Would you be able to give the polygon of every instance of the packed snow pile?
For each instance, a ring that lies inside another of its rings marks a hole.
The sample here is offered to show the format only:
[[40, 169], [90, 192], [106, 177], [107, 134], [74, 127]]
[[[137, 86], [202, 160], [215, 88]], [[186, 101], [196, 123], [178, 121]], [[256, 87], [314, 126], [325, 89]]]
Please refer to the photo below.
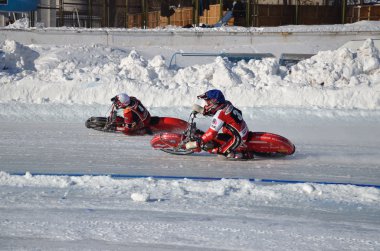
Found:
[[214, 181], [205, 181], [201, 182], [187, 179], [179, 180], [171, 180], [147, 178], [143, 179], [114, 179], [107, 176], [63, 176], [33, 175], [28, 172], [23, 176], [13, 175], [0, 171], [0, 186], [31, 187], [69, 188], [72, 190], [86, 189], [91, 190], [95, 193], [100, 193], [106, 196], [119, 196], [124, 194], [133, 201], [142, 202], [173, 200], [177, 198], [186, 198], [196, 200], [212, 200], [216, 199], [225, 203], [231, 202], [237, 199], [242, 203], [251, 204], [261, 203], [265, 204], [269, 202], [275, 204], [291, 203], [295, 205], [302, 203], [307, 204], [312, 200], [315, 205], [323, 204], [323, 201], [328, 200], [334, 201], [338, 203], [355, 204], [360, 204], [363, 206], [376, 206], [380, 201], [380, 190], [375, 188], [335, 185], [303, 184], [287, 184], [268, 186], [256, 184], [247, 180], [225, 179]]
[[29, 28], [29, 19], [27, 18], [23, 18], [19, 19], [15, 21], [7, 26], [6, 25], [6, 29], [25, 29]]
[[[15, 78], [20, 78], [24, 75], [30, 71], [34, 71], [36, 70], [34, 66], [34, 60], [38, 59], [39, 54], [35, 51], [14, 41], [5, 40], [1, 45], [2, 57], [0, 69], [12, 75], [16, 75]], [[17, 76], [16, 73], [20, 73], [21, 76]]]
[[[194, 31], [208, 33], [212, 32], [217, 33], [219, 32], [250, 33], [280, 32], [285, 33], [309, 32], [313, 33], [320, 32], [347, 32], [370, 31], [380, 31], [379, 21], [371, 21], [363, 20], [358, 22], [347, 24], [321, 25], [287, 25], [275, 27], [253, 27], [231, 26], [226, 26], [210, 28], [197, 27], [191, 28], [184, 28], [172, 25], [170, 25], [163, 27], [159, 27], [152, 29], [147, 29], [142, 31], [149, 32], [161, 31], [178, 32], [185, 32], [187, 31], [192, 32]], [[125, 30], [132, 31], [137, 29], [127, 29]]]
[[104, 176], [95, 177], [87, 176], [79, 177], [35, 176], [28, 173], [22, 176], [11, 175], [0, 171], [0, 181], [2, 200], [0, 219], [2, 246], [6, 250], [30, 250], [41, 249], [83, 250], [84, 246], [90, 250], [280, 250], [308, 250], [313, 247], [317, 250], [378, 250], [380, 245], [378, 238], [380, 191], [375, 188], [335, 185], [299, 184], [287, 184], [267, 186], [257, 185], [246, 180], [196, 181], [192, 180], [116, 179]]
[[228, 98], [241, 107], [286, 107], [360, 109], [380, 109], [380, 103], [380, 53], [369, 38], [356, 52], [345, 48], [334, 51], [323, 51], [309, 59], [300, 62], [289, 70], [279, 64], [275, 58], [259, 60], [241, 61], [236, 64], [219, 57], [212, 63], [202, 65], [198, 64], [179, 69], [169, 69], [163, 56], [158, 55], [150, 59], [145, 59], [136, 51], [131, 48], [114, 48], [101, 45], [83, 46], [79, 47], [71, 46], [22, 45], [14, 41], [5, 41], [0, 44], [3, 59], [0, 74], [0, 103], [16, 102], [34, 104], [49, 103], [60, 104], [105, 105], [110, 103], [110, 98], [120, 92], [125, 92], [140, 99], [147, 107], [191, 106], [196, 101], [196, 96], [209, 89], [217, 88], [222, 90]]
[[92, 28], [90, 29], [74, 27], [52, 27], [44, 28], [37, 23], [36, 22], [36, 27], [29, 27], [29, 18], [22, 18], [5, 27], [0, 27], [0, 29], [25, 29], [29, 30], [34, 29], [57, 30], [108, 30], [113, 30], [133, 32], [136, 31], [150, 33], [159, 31], [160, 32], [164, 31], [171, 32], [195, 32], [193, 31], [208, 33], [229, 32], [240, 33], [262, 33], [269, 32], [267, 33], [276, 32], [288, 33], [307, 32], [347, 32], [370, 31], [380, 31], [379, 21], [374, 21], [364, 20], [353, 23], [328, 25], [287, 25], [276, 27], [252, 27], [230, 26], [226, 26], [210, 28], [197, 27], [189, 28], [184, 28], [180, 26], [170, 25], [148, 29], [128, 28]]
[[350, 51], [349, 49], [344, 48], [334, 51], [325, 51], [321, 52], [309, 59], [303, 61], [292, 67], [291, 72], [286, 78], [289, 82], [315, 86], [320, 85], [326, 87], [331, 87], [335, 89], [339, 88], [343, 88], [347, 86], [368, 85], [380, 85], [380, 62], [379, 51], [374, 45], [373, 40], [368, 39], [357, 52]]
[[263, 32], [342, 32], [373, 31], [379, 31], [380, 29], [379, 21], [368, 21], [365, 20], [349, 24], [322, 25], [288, 25], [277, 27], [251, 27], [247, 29], [252, 32], [258, 31]]

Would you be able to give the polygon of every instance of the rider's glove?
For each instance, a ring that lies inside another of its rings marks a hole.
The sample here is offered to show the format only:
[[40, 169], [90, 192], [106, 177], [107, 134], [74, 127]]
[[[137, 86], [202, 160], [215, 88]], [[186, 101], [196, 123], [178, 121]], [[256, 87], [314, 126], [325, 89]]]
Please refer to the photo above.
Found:
[[192, 106], [193, 114], [197, 114], [198, 113], [202, 114], [204, 113], [204, 109], [203, 107], [196, 104], [195, 104]]
[[191, 141], [187, 143], [186, 143], [185, 147], [187, 148], [185, 149], [194, 149], [199, 148], [198, 142], [196, 141]]
[[199, 139], [200, 140], [192, 141], [191, 141], [185, 144], [186, 149], [190, 150], [194, 150], [196, 152], [200, 152], [201, 150], [202, 141]]

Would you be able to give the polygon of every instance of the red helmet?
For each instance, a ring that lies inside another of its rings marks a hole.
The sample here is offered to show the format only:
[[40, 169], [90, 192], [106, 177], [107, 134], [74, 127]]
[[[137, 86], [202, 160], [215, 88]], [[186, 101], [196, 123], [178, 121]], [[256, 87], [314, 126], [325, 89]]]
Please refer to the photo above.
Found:
[[223, 94], [220, 90], [215, 89], [211, 90], [210, 90], [205, 93], [201, 95], [197, 96], [197, 98], [205, 100], [206, 104], [204, 107], [204, 110], [203, 115], [206, 115], [213, 116], [216, 112], [224, 107], [226, 102], [225, 98]]
[[114, 104], [116, 108], [123, 108], [127, 107], [130, 103], [130, 98], [127, 94], [123, 93], [121, 93], [112, 98], [111, 100]]

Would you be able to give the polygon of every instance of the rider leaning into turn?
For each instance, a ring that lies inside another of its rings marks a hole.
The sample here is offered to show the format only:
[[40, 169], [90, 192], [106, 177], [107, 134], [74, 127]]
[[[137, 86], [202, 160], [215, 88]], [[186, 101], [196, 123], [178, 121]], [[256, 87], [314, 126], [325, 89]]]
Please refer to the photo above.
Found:
[[230, 138], [221, 146], [213, 149], [212, 152], [223, 155], [231, 159], [253, 159], [253, 154], [247, 151], [245, 142], [248, 138], [249, 130], [242, 116], [242, 112], [231, 104], [231, 102], [226, 100], [223, 94], [220, 90], [214, 89], [215, 90], [210, 90], [196, 98], [205, 100], [206, 104], [201, 111], [197, 111], [206, 116], [213, 116], [211, 124], [208, 130], [204, 133], [199, 141], [194, 141], [186, 143], [186, 148], [189, 149], [199, 148], [204, 146], [215, 138], [222, 135], [217, 133], [221, 128], [224, 135], [228, 134]]
[[116, 109], [117, 115], [112, 117], [112, 122], [119, 126], [123, 126], [123, 132], [127, 134], [144, 133], [149, 133], [149, 127], [151, 116], [149, 112], [137, 98], [128, 96], [125, 92], [117, 95], [111, 99]]

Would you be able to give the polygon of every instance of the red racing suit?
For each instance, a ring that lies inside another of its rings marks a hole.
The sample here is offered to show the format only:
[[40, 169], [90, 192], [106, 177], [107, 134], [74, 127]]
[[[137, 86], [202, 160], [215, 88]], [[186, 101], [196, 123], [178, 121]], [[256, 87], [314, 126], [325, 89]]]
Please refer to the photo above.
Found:
[[137, 134], [141, 133], [145, 134], [145, 130], [149, 130], [149, 127], [151, 116], [149, 112], [138, 99], [134, 97], [130, 97], [130, 103], [123, 111], [124, 122], [125, 126], [124, 127], [121, 131], [124, 133], [129, 134]]
[[238, 109], [233, 106], [228, 100], [226, 106], [222, 109], [218, 110], [213, 117], [211, 125], [207, 131], [202, 135], [201, 139], [203, 144], [204, 144], [212, 140], [218, 135], [218, 131], [222, 128], [222, 132], [227, 134], [231, 136], [231, 137], [228, 141], [218, 148], [216, 153], [226, 155], [240, 146], [240, 149], [244, 150], [245, 146], [244, 142], [247, 140], [249, 131], [245, 121], [242, 116], [242, 112]]

